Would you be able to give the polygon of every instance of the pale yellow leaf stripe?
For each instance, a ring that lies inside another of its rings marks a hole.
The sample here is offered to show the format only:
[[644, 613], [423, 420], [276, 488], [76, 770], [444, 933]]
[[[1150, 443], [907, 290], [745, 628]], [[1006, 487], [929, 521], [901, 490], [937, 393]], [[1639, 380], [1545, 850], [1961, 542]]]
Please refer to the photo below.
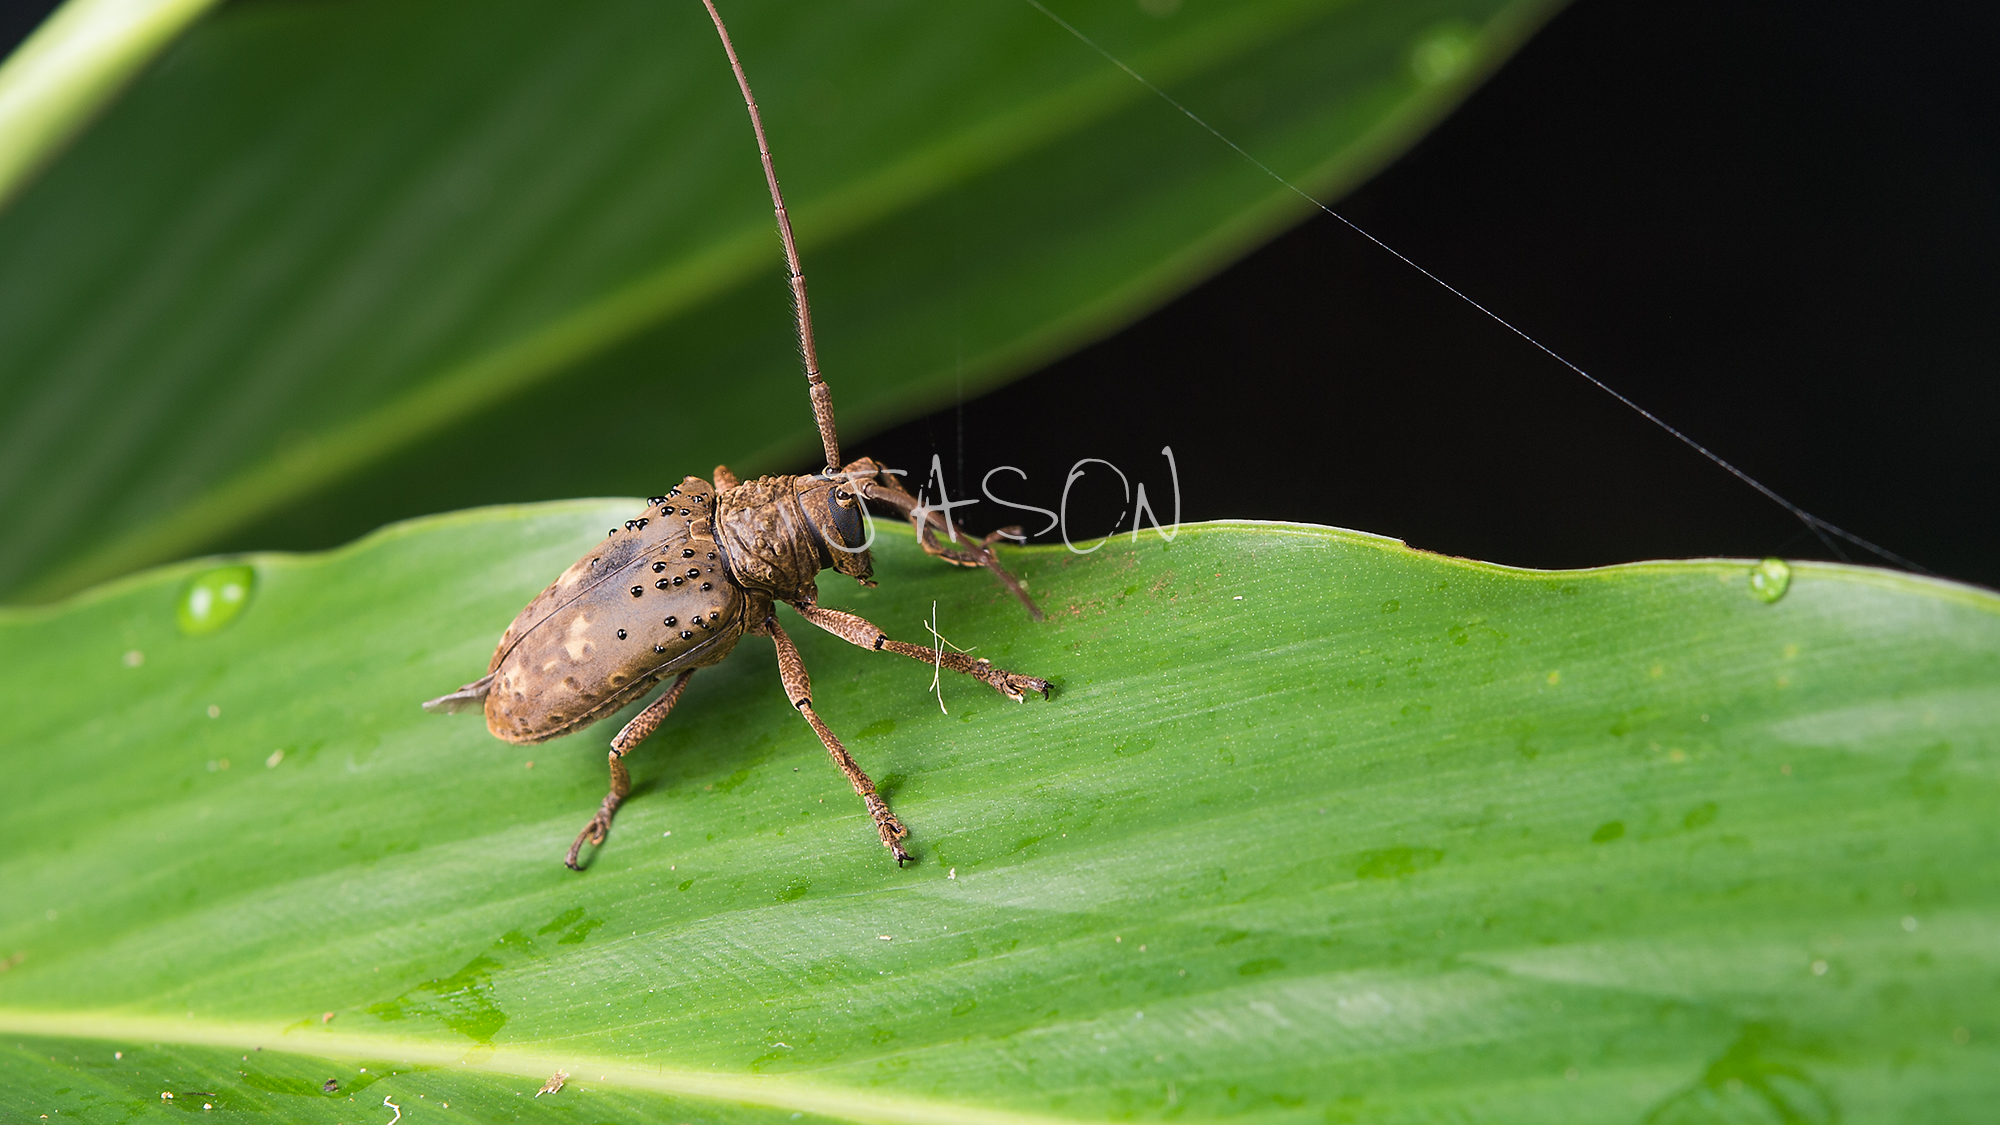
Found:
[[57, 9], [0, 65], [0, 207], [4, 207], [48, 160], [132, 77], [194, 21], [214, 6], [218, 0], [70, 0]]
[[326, 1028], [226, 1022], [98, 1012], [54, 1013], [0, 1008], [0, 1033], [91, 1040], [112, 1044], [169, 1044], [245, 1051], [259, 1049], [315, 1058], [360, 1062], [384, 1061], [524, 1079], [532, 1087], [559, 1069], [570, 1072], [569, 1088], [586, 1089], [592, 1086], [730, 1102], [883, 1125], [1052, 1125], [1061, 1120], [928, 1099], [824, 1086], [786, 1076], [704, 1073], [638, 1065], [581, 1054], [544, 1052], [530, 1048], [487, 1048], [346, 1033]]

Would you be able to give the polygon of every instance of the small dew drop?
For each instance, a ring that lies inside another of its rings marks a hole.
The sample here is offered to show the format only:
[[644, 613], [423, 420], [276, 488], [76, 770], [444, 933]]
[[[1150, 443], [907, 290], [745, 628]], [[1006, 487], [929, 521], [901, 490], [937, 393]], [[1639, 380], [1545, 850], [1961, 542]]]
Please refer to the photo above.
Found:
[[1750, 572], [1749, 587], [1754, 596], [1767, 604], [1776, 602], [1786, 595], [1791, 578], [1790, 566], [1784, 560], [1774, 557], [1762, 559]]
[[[181, 632], [188, 635], [201, 635], [215, 632], [232, 622], [245, 607], [255, 586], [256, 571], [250, 566], [237, 565], [212, 568], [191, 576], [183, 586], [177, 601], [176, 620]], [[128, 665], [137, 667], [129, 653], [126, 658]]]
[[1434, 85], [1448, 81], [1460, 73], [1472, 56], [1475, 44], [1474, 30], [1460, 20], [1434, 28], [1414, 45], [1411, 55], [1411, 67], [1419, 81], [1426, 85]]

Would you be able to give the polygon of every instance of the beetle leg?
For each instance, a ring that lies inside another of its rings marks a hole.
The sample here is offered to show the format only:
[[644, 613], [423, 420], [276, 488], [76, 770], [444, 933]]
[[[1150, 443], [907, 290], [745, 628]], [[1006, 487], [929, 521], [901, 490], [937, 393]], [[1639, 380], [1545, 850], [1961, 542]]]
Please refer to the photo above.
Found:
[[807, 603], [793, 603], [793, 607], [812, 624], [859, 647], [896, 654], [979, 679], [1016, 702], [1023, 702], [1027, 691], [1037, 692], [1048, 699], [1050, 686], [1046, 680], [1016, 673], [996, 667], [986, 659], [974, 659], [964, 654], [890, 639], [874, 624], [859, 616]]
[[[958, 534], [936, 510], [926, 508], [891, 475], [867, 476], [868, 471], [880, 472], [880, 466], [865, 458], [848, 467], [849, 476], [857, 478], [857, 489], [864, 498], [891, 506], [912, 523], [922, 548], [928, 553], [954, 565], [986, 568], [1027, 609], [1034, 620], [1043, 620], [1044, 616], [1027, 592], [1024, 585], [1002, 566], [992, 544], [1008, 531], [1019, 532], [1013, 528], [991, 534], [979, 541]], [[950, 538], [951, 547], [938, 540], [940, 531]]]
[[774, 616], [768, 616], [751, 631], [770, 636], [776, 647], [781, 678], [788, 697], [810, 725], [836, 764], [846, 776], [854, 790], [863, 800], [884, 844], [893, 854], [899, 867], [911, 858], [899, 842], [909, 834], [876, 790], [873, 783], [812, 708], [809, 677], [794, 643], [778, 624]]
[[694, 671], [690, 669], [679, 676], [671, 688], [632, 719], [612, 740], [609, 755], [610, 788], [597, 813], [579, 834], [569, 850], [564, 864], [573, 870], [579, 870], [578, 857], [586, 839], [594, 846], [602, 846], [616, 811], [630, 790], [629, 774], [622, 761], [622, 756], [656, 731], [677, 702]]

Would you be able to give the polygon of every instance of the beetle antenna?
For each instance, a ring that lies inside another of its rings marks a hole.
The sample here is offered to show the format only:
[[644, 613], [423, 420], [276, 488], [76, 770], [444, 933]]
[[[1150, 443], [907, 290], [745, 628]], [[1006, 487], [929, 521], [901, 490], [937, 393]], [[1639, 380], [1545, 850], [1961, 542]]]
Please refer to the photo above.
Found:
[[824, 449], [827, 473], [837, 472], [841, 465], [830, 392], [818, 368], [805, 282], [792, 228], [782, 196], [771, 153], [754, 96], [722, 18], [711, 0], [702, 0], [713, 21], [742, 92], [756, 137], [788, 266], [800, 347], [808, 381], [811, 404]]

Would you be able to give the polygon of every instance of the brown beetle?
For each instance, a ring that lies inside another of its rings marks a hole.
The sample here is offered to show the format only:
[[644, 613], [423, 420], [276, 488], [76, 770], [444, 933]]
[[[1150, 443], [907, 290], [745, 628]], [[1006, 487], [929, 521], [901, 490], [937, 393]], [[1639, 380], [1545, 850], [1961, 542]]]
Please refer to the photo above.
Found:
[[775, 603], [789, 603], [809, 622], [863, 648], [894, 653], [978, 678], [1018, 703], [1030, 691], [1049, 696], [1049, 683], [953, 652], [892, 640], [864, 618], [817, 605], [816, 574], [828, 567], [868, 585], [872, 569], [862, 510], [864, 501], [881, 502], [912, 522], [924, 550], [953, 564], [989, 569], [1038, 621], [1042, 616], [1019, 582], [1001, 567], [991, 544], [1011, 528], [972, 542], [900, 485], [891, 471], [866, 458], [841, 467], [829, 391], [817, 367], [803, 273], [754, 97], [713, 0], [704, 0], [742, 91], [759, 147], [789, 271], [809, 394], [827, 460], [824, 473], [738, 481], [725, 466], [716, 466], [713, 484], [690, 476], [592, 549], [524, 608], [502, 636], [485, 677], [424, 704], [425, 710], [452, 712], [482, 702], [491, 734], [514, 744], [536, 743], [577, 731], [635, 700], [671, 675], [673, 686], [631, 720], [610, 743], [610, 791], [569, 850], [565, 863], [574, 870], [585, 841], [600, 846], [631, 783], [621, 757], [661, 726], [696, 670], [723, 660], [745, 633], [772, 638], [785, 691], [865, 803], [882, 840], [900, 865], [910, 858], [900, 843], [907, 833], [861, 769], [812, 707], [809, 680], [798, 651], [775, 617]]

